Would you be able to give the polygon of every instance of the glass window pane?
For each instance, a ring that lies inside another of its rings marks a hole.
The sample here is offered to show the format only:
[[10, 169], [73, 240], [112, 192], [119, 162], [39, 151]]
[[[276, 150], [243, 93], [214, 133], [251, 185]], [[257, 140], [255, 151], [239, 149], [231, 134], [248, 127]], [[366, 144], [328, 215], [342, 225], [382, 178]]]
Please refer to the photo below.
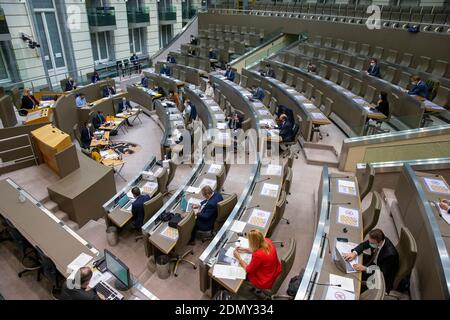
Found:
[[53, 1], [51, 0], [33, 0], [32, 3], [34, 8], [53, 8]]
[[[40, 35], [41, 43], [40, 43], [44, 57], [47, 69], [49, 70], [53, 69], [53, 66], [51, 56], [49, 51], [48, 44], [45, 32], [41, 32], [39, 33]], [[44, 27], [42, 18], [41, 13], [36, 13], [36, 18], [38, 30], [45, 30]]]
[[141, 52], [141, 51], [140, 34], [139, 29], [134, 29], [134, 37], [135, 51], [137, 52]]
[[60, 37], [57, 23], [55, 13], [51, 12], [47, 12], [49, 13], [45, 13], [48, 31], [51, 41], [52, 50], [54, 55], [54, 60], [57, 68], [65, 67], [65, 64], [63, 50], [61, 43], [61, 39]]
[[98, 34], [99, 45], [100, 53], [100, 58], [101, 60], [105, 60], [108, 59], [108, 55], [107, 46], [108, 45], [107, 40], [107, 34], [106, 32], [102, 32]]
[[9, 78], [6, 66], [6, 61], [5, 63], [3, 52], [0, 52], [0, 80], [4, 80], [9, 79]]
[[130, 48], [130, 52], [132, 53], [134, 52], [133, 37], [133, 30], [131, 29], [129, 29], [129, 38]]
[[95, 33], [91, 33], [91, 41], [92, 49], [93, 53], [94, 61], [98, 61], [99, 60], [98, 53], [97, 40], [96, 35]]

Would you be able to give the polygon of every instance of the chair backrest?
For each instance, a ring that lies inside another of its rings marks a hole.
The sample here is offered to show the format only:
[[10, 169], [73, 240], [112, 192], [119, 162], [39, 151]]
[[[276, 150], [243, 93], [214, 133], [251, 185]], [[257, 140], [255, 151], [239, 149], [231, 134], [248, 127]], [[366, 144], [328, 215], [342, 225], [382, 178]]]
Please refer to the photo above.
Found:
[[40, 248], [36, 246], [35, 248], [37, 253], [38, 259], [40, 265], [40, 269], [41, 271], [47, 279], [51, 282], [54, 287], [58, 287], [58, 271], [54, 262], [47, 256], [46, 256]]
[[217, 212], [218, 214], [214, 225], [214, 229], [215, 231], [219, 230], [227, 219], [234, 208], [237, 202], [237, 195], [233, 193], [233, 194], [228, 197], [217, 204]]
[[363, 223], [363, 237], [365, 237], [369, 232], [371, 230], [377, 225], [379, 218], [381, 210], [382, 204], [382, 200], [380, 195], [377, 191], [373, 191], [372, 194], [372, 199], [370, 204], [368, 208], [362, 213]]
[[162, 193], [158, 193], [154, 196], [148, 201], [144, 203], [144, 224], [150, 219], [151, 219], [156, 212], [163, 206], [164, 202], [163, 194]]
[[397, 272], [395, 276], [393, 288], [396, 289], [400, 283], [403, 279], [409, 276], [415, 264], [417, 253], [417, 245], [415, 240], [408, 228], [402, 226], [399, 241], [396, 247], [399, 257], [399, 267]]
[[226, 174], [226, 173], [224, 166], [218, 175], [216, 175], [216, 190], [217, 192], [221, 192], [224, 182], [225, 182]]
[[160, 192], [164, 194], [167, 190], [166, 185], [167, 187], [168, 175], [168, 170], [165, 168], [163, 168], [161, 173], [157, 176], [158, 187], [159, 191]]
[[290, 150], [289, 154], [287, 158], [287, 162], [286, 163], [288, 168], [292, 168], [295, 156], [295, 152], [291, 150]]
[[288, 167], [287, 169], [285, 178], [283, 182], [282, 189], [288, 194], [289, 194], [292, 182], [293, 175], [293, 171], [292, 169]]
[[310, 99], [312, 97], [313, 89], [314, 88], [313, 84], [309, 83], [306, 85], [305, 96], [306, 98]]
[[245, 119], [242, 123], [242, 129], [245, 131], [249, 130], [251, 127], [251, 120], [252, 119], [249, 118]]
[[295, 259], [296, 247], [296, 243], [295, 239], [290, 239], [287, 246], [287, 249], [284, 255], [281, 259], [282, 270], [280, 274], [274, 283], [271, 290], [272, 294], [276, 294], [287, 276], [289, 273], [293, 265]]
[[366, 90], [364, 97], [364, 98], [367, 102], [371, 103], [375, 102], [376, 98], [376, 92], [377, 92], [376, 88], [370, 85], [367, 85]]
[[303, 92], [304, 86], [304, 81], [302, 77], [296, 77], [295, 86], [298, 92]]
[[77, 122], [73, 127], [73, 131], [74, 135], [80, 146], [82, 146], [81, 141], [81, 135], [78, 124]]
[[194, 212], [190, 212], [179, 222], [177, 227], [178, 231], [178, 239], [174, 249], [175, 254], [180, 254], [185, 247], [186, 247], [190, 240], [193, 229], [195, 225], [195, 217]]
[[374, 270], [374, 274], [371, 276], [373, 288], [370, 288], [365, 291], [361, 294], [359, 299], [362, 300], [382, 300], [384, 299], [385, 291], [385, 283], [383, 274], [379, 268], [378, 268]]
[[434, 67], [432, 73], [435, 76], [440, 77], [444, 77], [445, 73], [446, 74], [448, 67], [448, 62], [443, 60], [436, 60], [434, 64]]
[[315, 106], [319, 108], [322, 104], [323, 96], [323, 92], [317, 89], [315, 91], [314, 97], [315, 95], [314, 104]]
[[274, 114], [276, 112], [278, 105], [278, 100], [276, 98], [272, 97], [269, 103], [269, 110], [271, 114]]
[[358, 185], [360, 193], [360, 196], [361, 200], [369, 193], [372, 188], [374, 179], [375, 171], [375, 169], [368, 163], [366, 163], [366, 168], [363, 174], [362, 175], [358, 177]]
[[450, 89], [441, 85], [442, 86], [439, 86], [435, 99], [434, 98], [433, 102], [439, 105], [444, 107], [448, 107], [450, 104]]
[[286, 192], [283, 190], [280, 194], [280, 196], [277, 202], [274, 216], [271, 222], [267, 233], [267, 237], [271, 237], [277, 225], [278, 225], [284, 214], [285, 209], [286, 205]]
[[333, 100], [327, 97], [326, 96], [323, 110], [323, 114], [327, 117], [331, 114], [334, 102]]
[[177, 166], [174, 161], [169, 161], [169, 170], [168, 177], [166, 185], [166, 189], [168, 189], [168, 187], [173, 179], [174, 178], [177, 167]]
[[11, 94], [12, 102], [16, 108], [17, 110], [21, 109], [21, 95], [19, 90], [17, 87], [13, 87], [11, 90]]

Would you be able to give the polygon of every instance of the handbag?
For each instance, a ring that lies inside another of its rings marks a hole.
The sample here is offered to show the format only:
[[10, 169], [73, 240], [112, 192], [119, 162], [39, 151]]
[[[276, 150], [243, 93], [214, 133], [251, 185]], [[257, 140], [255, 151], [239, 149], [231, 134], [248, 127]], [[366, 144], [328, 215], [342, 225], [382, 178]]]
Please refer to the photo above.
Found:
[[169, 227], [173, 228], [177, 228], [178, 227], [178, 223], [183, 219], [180, 214], [176, 213], [178, 214], [173, 215], [170, 220], [168, 224], [169, 226]]

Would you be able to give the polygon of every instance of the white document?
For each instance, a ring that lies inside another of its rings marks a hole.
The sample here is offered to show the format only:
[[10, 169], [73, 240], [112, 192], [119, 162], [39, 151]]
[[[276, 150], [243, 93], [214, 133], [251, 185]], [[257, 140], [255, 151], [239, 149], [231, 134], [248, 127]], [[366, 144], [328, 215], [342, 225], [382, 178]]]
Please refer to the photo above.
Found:
[[112, 274], [108, 272], [103, 273], [99, 272], [101, 271], [95, 270], [91, 279], [88, 286], [91, 288], [94, 288], [100, 281], [107, 282], [112, 276]]
[[213, 276], [217, 278], [228, 279], [234, 280], [237, 279], [244, 279], [246, 278], [246, 274], [245, 270], [241, 267], [225, 265], [215, 264], [213, 270]]
[[275, 122], [271, 119], [263, 119], [259, 121], [259, 123], [261, 126], [272, 127], [276, 127]]
[[220, 121], [221, 120], [225, 120], [225, 115], [222, 113], [217, 113], [219, 114], [215, 114], [215, 119]]
[[190, 197], [192, 198], [189, 198], [188, 202], [188, 206], [187, 207], [186, 212], [190, 212], [194, 209], [192, 208], [194, 204], [200, 206], [202, 200], [194, 197]]
[[344, 290], [339, 288], [333, 287], [328, 287], [327, 294], [326, 292], [325, 300], [355, 300], [355, 294]]
[[338, 223], [347, 225], [349, 226], [358, 228], [359, 226], [359, 212], [358, 210], [344, 207], [338, 207]]
[[156, 182], [147, 182], [142, 186], [141, 191], [142, 191], [148, 194], [152, 194], [158, 187], [158, 183]]
[[249, 242], [247, 238], [241, 237], [238, 238], [238, 239], [240, 247], [248, 249], [250, 248], [249, 246]]
[[235, 220], [232, 225], [230, 229], [233, 232], [238, 233], [242, 233], [246, 225], [246, 223], [241, 221]]
[[186, 192], [188, 193], [192, 193], [196, 194], [200, 193], [200, 190], [202, 189], [192, 186], [190, 186], [186, 188]]
[[267, 225], [270, 215], [271, 215], [270, 212], [261, 210], [254, 208], [256, 209], [253, 209], [252, 213], [248, 221], [249, 224], [262, 228], [263, 228]]
[[217, 174], [221, 171], [222, 167], [222, 165], [216, 164], [211, 164], [209, 169], [208, 172], [208, 173]]
[[338, 180], [338, 192], [341, 193], [352, 195], [356, 195], [356, 188], [355, 183], [354, 181], [342, 180]]
[[261, 191], [261, 195], [270, 197], [274, 197], [274, 198], [278, 196], [279, 185], [267, 183], [264, 183], [264, 184]]
[[217, 112], [221, 110], [219, 106], [215, 105], [211, 106], [210, 105], [211, 110], [215, 112]]
[[[350, 292], [354, 292], [354, 282], [352, 278], [344, 277], [337, 275], [333, 274], [329, 274], [329, 283], [333, 285], [332, 288], [333, 287], [339, 288]], [[340, 287], [334, 286], [335, 285], [341, 285]]]
[[433, 205], [439, 210], [442, 217], [447, 223], [448, 224], [450, 224], [450, 214], [445, 210], [444, 210], [440, 207], [438, 202], [432, 202]]
[[161, 233], [161, 235], [172, 240], [174, 240], [178, 239], [178, 229], [173, 228], [168, 226], [166, 226]]
[[218, 124], [217, 122], [217, 129], [221, 130], [225, 130], [227, 128], [227, 124], [223, 122], [219, 122]]
[[92, 256], [88, 255], [85, 253], [81, 253], [78, 257], [73, 260], [68, 266], [68, 269], [75, 271], [87, 265], [93, 258]]
[[203, 179], [199, 187], [201, 189], [205, 186], [210, 186], [212, 190], [215, 190], [216, 186], [216, 180], [206, 178], [204, 179]]
[[440, 179], [424, 178], [424, 180], [427, 186], [431, 192], [437, 193], [450, 194], [450, 191], [448, 187], [445, 182]]
[[281, 176], [282, 172], [282, 167], [281, 165], [277, 165], [269, 164], [265, 170], [263, 172], [264, 175], [277, 176]]
[[259, 111], [258, 109], [258, 113], [261, 115], [268, 115], [271, 113], [266, 109], [260, 109]]
[[310, 103], [307, 103], [303, 104], [307, 110], [317, 109], [316, 108], [316, 106], [314, 104]]

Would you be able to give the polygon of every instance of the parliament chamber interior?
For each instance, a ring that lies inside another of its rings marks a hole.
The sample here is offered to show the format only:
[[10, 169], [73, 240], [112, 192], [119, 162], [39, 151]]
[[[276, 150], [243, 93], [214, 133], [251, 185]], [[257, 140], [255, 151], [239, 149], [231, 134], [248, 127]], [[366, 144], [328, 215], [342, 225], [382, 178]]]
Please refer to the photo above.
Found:
[[393, 1], [347, 0], [340, 1], [170, 0], [0, 1], [0, 300], [450, 300], [450, 3], [442, 0]]

